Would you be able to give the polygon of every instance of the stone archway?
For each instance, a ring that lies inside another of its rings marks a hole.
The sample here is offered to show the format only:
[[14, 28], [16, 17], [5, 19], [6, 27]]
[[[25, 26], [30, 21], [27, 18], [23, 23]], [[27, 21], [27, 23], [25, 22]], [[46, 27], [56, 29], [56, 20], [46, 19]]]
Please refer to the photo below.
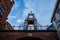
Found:
[[44, 40], [39, 38], [33, 37], [25, 37], [17, 39], [18, 40]]

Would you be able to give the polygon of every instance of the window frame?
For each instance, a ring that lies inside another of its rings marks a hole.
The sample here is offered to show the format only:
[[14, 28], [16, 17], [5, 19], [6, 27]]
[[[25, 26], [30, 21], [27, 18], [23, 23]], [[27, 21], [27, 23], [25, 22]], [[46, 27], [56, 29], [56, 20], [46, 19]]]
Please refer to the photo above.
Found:
[[0, 5], [0, 19], [5, 11], [2, 5]]

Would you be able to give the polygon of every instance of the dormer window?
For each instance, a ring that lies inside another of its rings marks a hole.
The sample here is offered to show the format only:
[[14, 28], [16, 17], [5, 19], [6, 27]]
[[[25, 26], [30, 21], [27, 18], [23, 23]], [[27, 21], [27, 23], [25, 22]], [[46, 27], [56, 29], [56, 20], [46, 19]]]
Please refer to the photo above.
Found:
[[2, 6], [0, 4], [0, 18], [4, 12], [4, 10]]

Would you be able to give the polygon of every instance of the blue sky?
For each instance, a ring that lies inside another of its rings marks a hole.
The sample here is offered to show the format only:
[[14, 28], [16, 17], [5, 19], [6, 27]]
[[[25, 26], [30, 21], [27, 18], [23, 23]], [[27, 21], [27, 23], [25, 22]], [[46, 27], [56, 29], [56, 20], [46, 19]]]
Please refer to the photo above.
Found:
[[15, 25], [19, 25], [23, 24], [25, 19], [30, 11], [34, 11], [32, 12], [34, 13], [37, 20], [39, 24], [46, 25], [50, 25], [51, 23], [50, 24], [51, 18], [53, 11], [56, 1], [57, 0], [14, 0], [15, 4], [14, 4], [8, 17], [9, 24], [10, 22], [12, 26]]

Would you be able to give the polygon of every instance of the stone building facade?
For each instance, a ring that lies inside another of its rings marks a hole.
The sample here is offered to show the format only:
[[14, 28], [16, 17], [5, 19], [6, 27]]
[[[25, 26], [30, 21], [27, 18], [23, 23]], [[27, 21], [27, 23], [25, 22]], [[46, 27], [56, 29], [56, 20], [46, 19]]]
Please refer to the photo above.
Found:
[[14, 0], [0, 0], [0, 30], [4, 28], [4, 25], [6, 21], [7, 17], [9, 14], [14, 3]]
[[57, 31], [59, 37], [60, 39], [60, 1], [58, 0], [56, 3], [56, 4], [52, 17], [51, 22], [54, 26]]

